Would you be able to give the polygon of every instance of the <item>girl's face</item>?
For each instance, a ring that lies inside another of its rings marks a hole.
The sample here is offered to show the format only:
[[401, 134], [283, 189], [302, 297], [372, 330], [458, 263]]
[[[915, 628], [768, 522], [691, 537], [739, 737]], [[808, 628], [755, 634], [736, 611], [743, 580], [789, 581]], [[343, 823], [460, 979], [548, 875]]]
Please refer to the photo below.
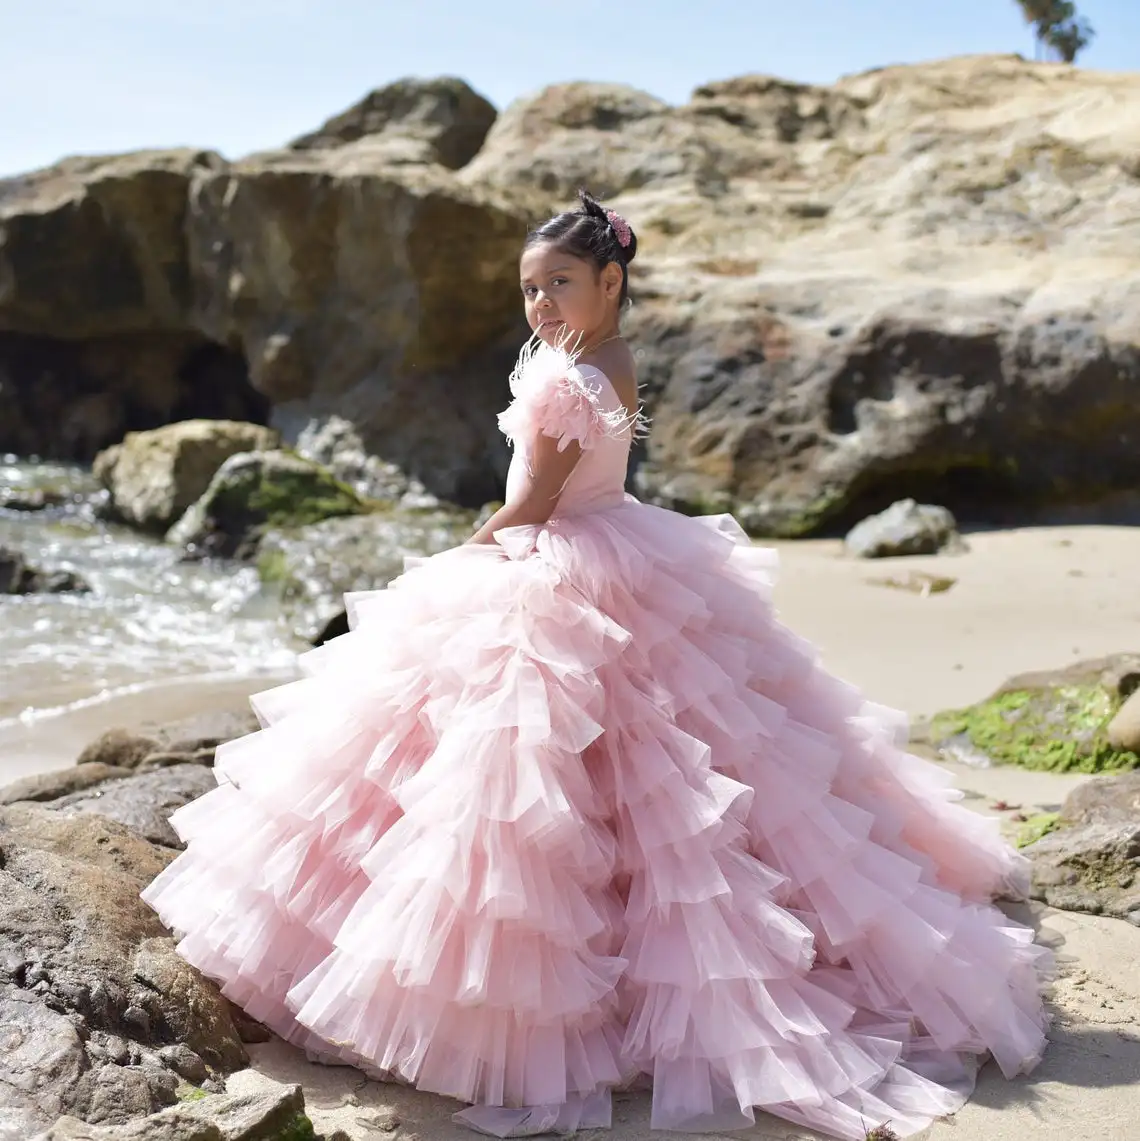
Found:
[[613, 262], [600, 271], [590, 262], [567, 253], [551, 243], [539, 243], [524, 251], [520, 261], [520, 277], [528, 324], [545, 343], [553, 345], [580, 338], [586, 342], [611, 325], [616, 316], [621, 284], [621, 268]]

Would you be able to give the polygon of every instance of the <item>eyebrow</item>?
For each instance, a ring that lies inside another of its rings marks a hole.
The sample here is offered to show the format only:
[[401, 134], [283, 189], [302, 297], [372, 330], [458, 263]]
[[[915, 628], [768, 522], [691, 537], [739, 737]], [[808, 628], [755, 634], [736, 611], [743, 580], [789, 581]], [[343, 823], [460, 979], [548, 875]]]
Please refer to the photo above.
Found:
[[[553, 273], [564, 272], [573, 269], [573, 265], [567, 264], [553, 267], [547, 271], [548, 275]], [[531, 281], [531, 277], [522, 279], [523, 283]]]

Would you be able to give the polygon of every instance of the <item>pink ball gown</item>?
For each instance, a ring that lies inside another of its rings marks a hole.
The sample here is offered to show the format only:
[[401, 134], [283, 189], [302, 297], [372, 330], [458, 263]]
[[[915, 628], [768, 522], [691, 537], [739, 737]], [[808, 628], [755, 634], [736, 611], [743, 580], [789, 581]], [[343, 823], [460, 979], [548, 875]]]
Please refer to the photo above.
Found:
[[522, 358], [500, 426], [515, 445], [508, 496], [528, 479], [528, 453], [540, 432], [584, 449], [548, 524], [500, 531], [495, 545], [469, 545], [414, 563], [385, 589], [348, 596], [351, 632], [303, 656], [303, 678], [253, 698], [263, 729], [218, 749], [218, 787], [174, 813], [172, 823], [188, 846], [142, 894], [180, 939], [178, 951], [256, 1018], [317, 1056], [470, 1103], [458, 1118], [480, 1131], [505, 1136], [608, 1125], [613, 1088], [652, 1083], [652, 1126], [686, 1131], [748, 1127], [757, 1108], [849, 1140], [884, 1121], [905, 1136], [962, 1104], [987, 1053], [1009, 1077], [1030, 1070], [1045, 1049], [1047, 953], [989, 902], [996, 893], [1023, 894], [1027, 864], [999, 838], [995, 823], [960, 807], [941, 770], [903, 752], [905, 724], [820, 668], [813, 648], [776, 621], [770, 600], [774, 554], [751, 546], [730, 516], [694, 519], [640, 503], [623, 492], [633, 422], [604, 373], [544, 347]]

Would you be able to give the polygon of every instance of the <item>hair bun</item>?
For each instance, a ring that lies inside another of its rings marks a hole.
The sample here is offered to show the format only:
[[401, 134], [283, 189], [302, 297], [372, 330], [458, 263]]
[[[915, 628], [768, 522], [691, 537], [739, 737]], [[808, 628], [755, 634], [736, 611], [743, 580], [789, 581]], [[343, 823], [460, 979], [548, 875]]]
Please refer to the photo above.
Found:
[[596, 219], [614, 234], [614, 239], [622, 260], [627, 264], [635, 259], [637, 248], [637, 238], [632, 226], [622, 218], [625, 232], [628, 236], [628, 241], [623, 240], [625, 235], [620, 234], [610, 219], [609, 211], [584, 188], [577, 191], [582, 213], [589, 217]]

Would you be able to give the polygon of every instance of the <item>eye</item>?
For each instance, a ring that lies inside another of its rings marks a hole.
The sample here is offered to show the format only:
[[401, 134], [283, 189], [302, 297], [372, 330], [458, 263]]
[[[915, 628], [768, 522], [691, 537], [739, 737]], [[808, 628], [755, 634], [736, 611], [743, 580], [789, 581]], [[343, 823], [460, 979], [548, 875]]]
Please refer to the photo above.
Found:
[[533, 295], [536, 290], [533, 285], [526, 285], [528, 286], [523, 286], [522, 291], [525, 296], [529, 297]]
[[552, 279], [551, 284], [555, 286], [559, 285], [563, 285], [567, 283], [568, 279], [564, 277], [560, 276]]

